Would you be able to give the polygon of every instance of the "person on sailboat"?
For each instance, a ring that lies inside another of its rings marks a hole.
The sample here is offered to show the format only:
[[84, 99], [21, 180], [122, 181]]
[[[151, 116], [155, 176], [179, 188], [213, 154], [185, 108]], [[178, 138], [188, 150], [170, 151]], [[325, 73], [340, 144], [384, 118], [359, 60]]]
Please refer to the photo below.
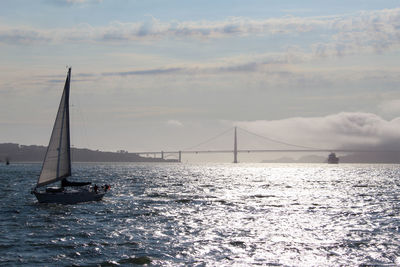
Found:
[[98, 187], [97, 184], [95, 184], [93, 190], [94, 188], [94, 191], [97, 195], [98, 191]]
[[111, 187], [110, 185], [106, 184], [103, 186], [102, 185], [102, 189], [105, 191], [103, 192], [107, 192]]

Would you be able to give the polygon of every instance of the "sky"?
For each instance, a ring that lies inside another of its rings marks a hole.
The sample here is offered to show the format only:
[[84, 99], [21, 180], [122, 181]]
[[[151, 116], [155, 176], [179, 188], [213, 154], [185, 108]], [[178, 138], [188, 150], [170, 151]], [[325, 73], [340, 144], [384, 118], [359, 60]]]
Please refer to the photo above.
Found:
[[73, 146], [109, 151], [126, 150], [131, 152], [144, 151], [199, 149], [233, 149], [233, 130], [218, 138], [212, 139], [235, 126], [265, 138], [239, 131], [239, 149], [294, 148], [267, 141], [268, 138], [286, 143], [319, 148], [351, 148], [400, 149], [400, 6], [398, 1], [388, 0], [283, 1], [271, 0], [228, 1], [100, 0], [2, 0], [0, 6], [0, 143], [10, 142], [28, 145], [47, 145], [64, 84], [68, 66], [72, 66], [71, 99], [71, 137]]

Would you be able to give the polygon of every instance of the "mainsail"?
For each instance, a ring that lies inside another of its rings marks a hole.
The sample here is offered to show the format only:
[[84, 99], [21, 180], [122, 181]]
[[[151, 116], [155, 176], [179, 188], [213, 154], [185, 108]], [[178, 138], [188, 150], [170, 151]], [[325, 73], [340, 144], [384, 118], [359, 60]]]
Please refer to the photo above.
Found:
[[70, 137], [69, 108], [70, 77], [71, 79], [71, 68], [69, 68], [65, 84], [63, 93], [53, 128], [51, 136], [38, 182], [36, 187], [39, 187], [47, 185], [63, 179], [71, 175]]

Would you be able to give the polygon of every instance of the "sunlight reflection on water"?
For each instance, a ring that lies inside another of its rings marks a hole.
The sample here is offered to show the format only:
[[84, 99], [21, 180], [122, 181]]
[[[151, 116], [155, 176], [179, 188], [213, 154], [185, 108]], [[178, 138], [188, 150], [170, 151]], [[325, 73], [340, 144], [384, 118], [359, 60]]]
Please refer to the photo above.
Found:
[[75, 264], [84, 266], [97, 265], [115, 266], [150, 262], [159, 266], [196, 265], [245, 265], [264, 264], [295, 266], [325, 266], [375, 264], [399, 264], [400, 240], [399, 165], [362, 165], [240, 164], [78, 164], [74, 166], [74, 177], [85, 177], [100, 184], [112, 183], [111, 193], [101, 202], [66, 206], [54, 205], [39, 205], [29, 191], [34, 184], [41, 165], [35, 164], [21, 164], [8, 167], [1, 166], [2, 194], [0, 229], [0, 265], [68, 265]]

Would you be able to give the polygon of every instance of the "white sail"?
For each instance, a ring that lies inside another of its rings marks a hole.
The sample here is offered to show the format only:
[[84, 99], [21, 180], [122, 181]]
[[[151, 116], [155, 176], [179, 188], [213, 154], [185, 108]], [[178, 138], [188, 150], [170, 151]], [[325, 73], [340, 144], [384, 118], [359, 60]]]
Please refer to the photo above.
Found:
[[53, 183], [71, 175], [70, 139], [69, 106], [69, 94], [70, 88], [71, 68], [69, 68], [67, 77], [63, 93], [53, 128], [53, 129], [39, 178], [36, 187], [44, 186]]

